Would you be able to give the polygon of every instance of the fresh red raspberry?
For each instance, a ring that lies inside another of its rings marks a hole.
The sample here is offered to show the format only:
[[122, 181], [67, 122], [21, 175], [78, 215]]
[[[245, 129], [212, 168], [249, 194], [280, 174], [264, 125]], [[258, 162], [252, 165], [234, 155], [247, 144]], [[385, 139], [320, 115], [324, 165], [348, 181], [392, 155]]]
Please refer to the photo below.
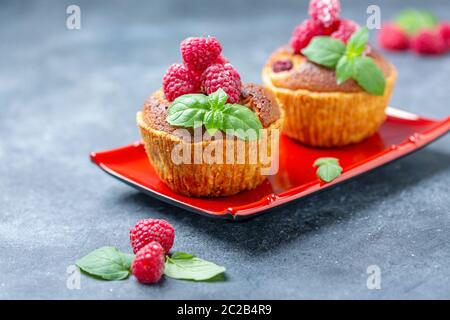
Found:
[[419, 32], [419, 34], [413, 38], [411, 42], [411, 46], [412, 50], [419, 54], [430, 55], [438, 55], [443, 54], [446, 50], [446, 44], [438, 32], [433, 30], [424, 30]]
[[290, 42], [291, 47], [293, 48], [295, 53], [300, 53], [302, 49], [308, 46], [313, 37], [325, 34], [324, 27], [319, 23], [312, 20], [305, 20], [295, 28], [291, 37]]
[[230, 62], [226, 59], [226, 58], [221, 55], [218, 55], [220, 56], [216, 59], [215, 63], [222, 64], [226, 64]]
[[406, 32], [401, 28], [397, 25], [393, 23], [385, 23], [382, 27], [378, 34], [378, 42], [381, 47], [388, 50], [405, 50], [409, 48], [409, 38]]
[[188, 70], [185, 66], [178, 64], [172, 64], [169, 68], [163, 78], [163, 89], [166, 97], [170, 102], [182, 95], [191, 93], [195, 93], [200, 91], [200, 81], [199, 77], [195, 72]]
[[241, 82], [240, 77], [236, 70], [229, 63], [224, 65], [218, 64], [214, 64], [208, 67], [205, 71], [202, 76], [202, 91], [207, 94], [211, 94], [221, 88], [228, 94], [228, 103], [237, 103], [239, 100], [241, 92]]
[[146, 245], [151, 242], [158, 242], [164, 249], [167, 254], [170, 250], [174, 241], [174, 229], [167, 221], [160, 219], [144, 219], [137, 222], [134, 227], [130, 231], [130, 240], [133, 251], [135, 254], [137, 252]]
[[272, 68], [273, 72], [277, 73], [290, 70], [293, 68], [293, 64], [291, 60], [287, 59], [283, 59], [285, 60], [279, 60], [273, 63]]
[[232, 65], [233, 64], [227, 63], [226, 62], [223, 66], [226, 71], [230, 72], [234, 79], [235, 79], [236, 83], [239, 87], [240, 89], [241, 83], [241, 78], [239, 74]]
[[450, 22], [442, 22], [439, 27], [439, 33], [442, 39], [443, 39], [447, 46], [447, 49], [450, 49]]
[[326, 27], [332, 25], [335, 21], [339, 19], [341, 8], [339, 0], [311, 0], [309, 7], [309, 14], [313, 20], [318, 21]]
[[157, 242], [151, 242], [138, 251], [133, 261], [131, 266], [131, 270], [133, 274], [138, 280], [140, 282], [144, 284], [150, 284], [158, 282], [163, 274], [164, 270], [165, 258], [165, 253], [163, 247]]
[[218, 40], [214, 37], [200, 38], [196, 38], [192, 37], [186, 39], [181, 42], [180, 47], [182, 58], [184, 63], [189, 69], [199, 71], [197, 72], [202, 72], [210, 65], [214, 63], [219, 56], [222, 50], [222, 48]]
[[336, 31], [334, 31], [331, 35], [332, 38], [340, 40], [344, 42], [345, 44], [349, 40], [353, 33], [359, 29], [359, 25], [355, 22], [351, 20], [349, 20], [343, 19], [342, 21], [341, 19], [339, 26]]
[[331, 25], [326, 27], [324, 25], [323, 28], [323, 35], [328, 36], [329, 36], [339, 28], [341, 20], [335, 20]]

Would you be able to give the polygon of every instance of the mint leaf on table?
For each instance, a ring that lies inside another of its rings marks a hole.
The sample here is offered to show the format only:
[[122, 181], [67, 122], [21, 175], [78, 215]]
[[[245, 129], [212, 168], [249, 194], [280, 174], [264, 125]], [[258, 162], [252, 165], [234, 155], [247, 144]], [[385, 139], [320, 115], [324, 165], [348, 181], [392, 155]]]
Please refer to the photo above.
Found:
[[187, 253], [183, 252], [174, 252], [171, 257], [171, 258], [176, 259], [190, 259], [194, 257], [194, 255], [192, 254]]
[[334, 68], [337, 64], [339, 60], [345, 53], [346, 49], [346, 45], [342, 41], [329, 37], [321, 36], [317, 36], [319, 37], [314, 37], [306, 48], [302, 50], [302, 54], [308, 58], [311, 61], [316, 63], [327, 67]]
[[439, 22], [437, 17], [429, 11], [423, 10], [410, 9], [406, 9], [399, 14], [395, 19], [395, 23], [408, 33], [408, 34], [413, 35], [417, 32], [423, 29], [431, 29], [437, 26]]
[[211, 262], [199, 258], [191, 254], [176, 252], [171, 256], [167, 256], [166, 259], [164, 273], [167, 276], [175, 279], [199, 281], [206, 281], [215, 279], [226, 271], [226, 269]]
[[76, 264], [81, 270], [90, 275], [101, 278], [105, 280], [121, 280], [125, 279], [129, 276], [131, 264], [135, 255], [123, 253], [114, 247], [102, 247], [95, 250], [90, 253], [76, 262]]
[[315, 161], [313, 165], [314, 167], [318, 167], [316, 173], [320, 179], [326, 182], [330, 182], [339, 177], [343, 170], [341, 166], [339, 165], [339, 161], [338, 159], [329, 157], [330, 158], [320, 158]]
[[[259, 137], [259, 130], [263, 128], [258, 116], [249, 108], [245, 106], [237, 104], [226, 104], [228, 97], [223, 89], [219, 89], [208, 96], [201, 94], [189, 94], [178, 97], [169, 107], [167, 120], [171, 125], [187, 127], [192, 127], [204, 125], [209, 134], [213, 135], [218, 130], [225, 131], [238, 137], [245, 140], [252, 140]], [[250, 128], [254, 134], [249, 134]]]

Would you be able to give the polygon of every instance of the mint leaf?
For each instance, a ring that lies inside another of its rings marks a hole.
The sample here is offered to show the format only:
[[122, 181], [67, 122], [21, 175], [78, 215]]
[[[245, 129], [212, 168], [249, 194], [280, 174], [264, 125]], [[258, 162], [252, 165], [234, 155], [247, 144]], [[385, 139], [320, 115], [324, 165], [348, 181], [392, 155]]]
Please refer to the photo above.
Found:
[[350, 58], [347, 56], [343, 56], [339, 61], [336, 67], [336, 72], [337, 84], [341, 84], [350, 78], [352, 78], [354, 74], [354, 58]]
[[316, 159], [313, 165], [315, 167], [322, 166], [320, 165], [334, 164], [338, 165], [339, 164], [339, 160], [337, 158], [329, 157], [322, 157], [324, 158], [320, 158]]
[[174, 100], [168, 109], [168, 114], [167, 121], [172, 125], [176, 126], [193, 127], [200, 123], [202, 123], [206, 112], [210, 110], [210, 107], [207, 96], [200, 94], [187, 94], [179, 97]]
[[330, 182], [337, 178], [341, 174], [342, 170], [342, 169], [339, 165], [331, 164], [326, 164], [328, 165], [323, 165], [319, 167], [316, 173], [321, 179], [322, 180], [326, 182]]
[[407, 9], [399, 14], [395, 19], [395, 23], [408, 33], [408, 34], [413, 35], [419, 31], [423, 29], [432, 29], [438, 25], [438, 20], [436, 16], [430, 12], [425, 10]]
[[240, 138], [244, 140], [253, 140], [259, 137], [260, 130], [263, 128], [261, 123], [258, 117], [252, 110], [247, 107], [237, 104], [227, 104], [222, 111], [224, 117], [223, 122], [221, 129], [227, 133], [233, 130], [231, 133]]
[[[237, 104], [225, 104], [228, 97], [223, 89], [219, 89], [208, 96], [201, 94], [187, 94], [179, 97], [169, 106], [167, 120], [172, 125], [188, 127], [195, 127], [199, 125], [204, 125], [210, 135], [214, 135], [217, 130], [225, 131], [230, 129], [229, 133], [237, 136], [242, 139], [247, 140], [254, 139], [259, 136], [259, 130], [263, 128], [258, 116], [248, 107]], [[252, 129], [255, 134], [249, 135], [246, 131]]]
[[382, 72], [372, 59], [367, 57], [354, 57], [353, 77], [360, 86], [366, 91], [374, 95], [383, 96], [385, 91], [386, 83], [385, 78]]
[[209, 111], [205, 114], [204, 123], [205, 127], [210, 135], [214, 135], [216, 131], [222, 128], [224, 119], [224, 116], [221, 110], [216, 110], [218, 111]]
[[208, 100], [211, 108], [214, 109], [221, 109], [225, 104], [228, 98], [228, 96], [223, 89], [219, 88], [216, 92], [213, 93], [208, 96]]
[[192, 254], [187, 253], [183, 252], [174, 252], [171, 257], [173, 259], [190, 259], [194, 257], [194, 255]]
[[126, 269], [129, 270], [131, 269], [131, 265], [134, 259], [135, 259], [135, 255], [134, 254], [122, 253], [123, 264]]
[[350, 38], [347, 44], [346, 53], [346, 55], [350, 57], [354, 57], [361, 56], [364, 51], [369, 40], [369, 32], [367, 27], [363, 27], [354, 32]]
[[76, 265], [82, 270], [88, 274], [97, 277], [107, 280], [121, 280], [125, 279], [129, 276], [131, 264], [135, 255], [122, 253], [114, 247], [102, 247], [95, 250], [76, 262]]
[[319, 158], [314, 162], [313, 166], [318, 168], [316, 172], [320, 179], [326, 182], [330, 182], [337, 178], [341, 174], [343, 169], [342, 168], [339, 164], [339, 163], [338, 159], [334, 158]]
[[210, 280], [217, 277], [218, 275], [222, 274], [227, 270], [223, 267], [219, 266], [215, 264], [186, 253], [175, 253], [171, 257], [167, 256], [166, 259], [164, 273], [167, 276], [176, 279], [199, 281], [205, 281]]
[[323, 66], [336, 69], [336, 79], [338, 84], [341, 84], [350, 78], [354, 79], [363, 89], [369, 93], [380, 96], [384, 94], [386, 83], [383, 73], [374, 62], [371, 58], [362, 56], [369, 39], [368, 27], [363, 27], [354, 32], [347, 44], [347, 45], [338, 40], [322, 36], [313, 38], [310, 43], [302, 52], [309, 60]]
[[302, 50], [302, 54], [306, 56], [309, 60], [316, 63], [327, 67], [334, 68], [338, 62], [341, 57], [345, 54], [346, 49], [346, 45], [342, 41], [334, 39], [330, 37], [319, 36], [312, 39], [312, 40], [306, 48]]

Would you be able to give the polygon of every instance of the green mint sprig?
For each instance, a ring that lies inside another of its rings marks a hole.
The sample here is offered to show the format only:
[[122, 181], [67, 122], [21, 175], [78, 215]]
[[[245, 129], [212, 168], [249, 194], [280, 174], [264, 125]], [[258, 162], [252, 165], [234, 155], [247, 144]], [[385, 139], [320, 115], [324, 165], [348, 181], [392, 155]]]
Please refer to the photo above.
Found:
[[302, 52], [310, 61], [326, 67], [336, 69], [337, 84], [341, 84], [352, 77], [364, 90], [371, 94], [380, 96], [384, 95], [386, 84], [385, 78], [382, 72], [372, 59], [363, 55], [369, 39], [368, 28], [364, 27], [359, 29], [354, 33], [346, 44], [339, 40], [324, 36], [314, 37], [310, 43]]
[[[102, 247], [93, 251], [76, 262], [77, 266], [88, 275], [97, 278], [110, 281], [127, 279], [131, 272], [131, 265], [135, 256], [132, 254], [123, 253], [114, 247]], [[175, 252], [170, 256], [166, 255], [164, 274], [169, 277], [176, 279], [199, 281], [215, 281], [224, 280], [224, 274], [226, 269], [213, 263], [199, 258], [191, 254], [180, 252]]]
[[225, 273], [226, 269], [211, 262], [199, 258], [191, 254], [180, 252], [174, 252], [171, 257], [167, 256], [166, 259], [164, 273], [167, 276], [176, 279], [184, 280], [201, 281], [219, 280], [219, 276]]
[[313, 166], [318, 168], [316, 172], [317, 176], [322, 180], [325, 182], [330, 182], [340, 176], [343, 170], [343, 169], [339, 164], [339, 160], [335, 158], [329, 157], [325, 157], [327, 158], [319, 158], [314, 162]]
[[123, 253], [114, 247], [102, 247], [95, 250], [90, 253], [76, 262], [77, 266], [86, 273], [92, 276], [107, 280], [122, 280], [127, 278], [131, 272], [130, 273], [131, 264], [135, 255]]
[[237, 104], [226, 104], [228, 96], [223, 89], [218, 89], [217, 91], [207, 96], [203, 94], [189, 94], [183, 95], [175, 99], [169, 107], [168, 112], [167, 121], [173, 126], [191, 127], [195, 128], [204, 125], [209, 134], [213, 135], [218, 130], [232, 134], [244, 140], [253, 140], [259, 137], [260, 131], [263, 127], [259, 119], [255, 113], [247, 107]]

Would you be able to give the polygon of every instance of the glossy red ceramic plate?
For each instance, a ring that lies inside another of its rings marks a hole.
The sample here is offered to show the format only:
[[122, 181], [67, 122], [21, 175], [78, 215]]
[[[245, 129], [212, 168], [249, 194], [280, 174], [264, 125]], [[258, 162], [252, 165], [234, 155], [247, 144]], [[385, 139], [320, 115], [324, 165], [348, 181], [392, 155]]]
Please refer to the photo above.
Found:
[[[374, 136], [360, 143], [343, 148], [329, 149], [310, 148], [297, 143], [285, 136], [281, 136], [280, 147], [280, 165], [278, 174], [270, 177], [260, 186], [254, 190], [245, 192], [233, 196], [218, 198], [193, 198], [177, 194], [171, 191], [157, 176], [146, 156], [143, 145], [139, 142], [112, 150], [91, 153], [91, 160], [106, 172], [120, 180], [154, 197], [194, 212], [210, 216], [231, 219], [245, 219], [269, 209], [330, 187], [406, 155], [422, 147], [448, 132], [450, 128], [450, 117], [443, 120], [430, 120], [398, 109], [388, 108], [388, 119]], [[312, 164], [318, 157], [334, 157], [338, 158], [343, 169], [342, 175], [332, 182], [326, 184], [321, 182], [316, 176]]]

